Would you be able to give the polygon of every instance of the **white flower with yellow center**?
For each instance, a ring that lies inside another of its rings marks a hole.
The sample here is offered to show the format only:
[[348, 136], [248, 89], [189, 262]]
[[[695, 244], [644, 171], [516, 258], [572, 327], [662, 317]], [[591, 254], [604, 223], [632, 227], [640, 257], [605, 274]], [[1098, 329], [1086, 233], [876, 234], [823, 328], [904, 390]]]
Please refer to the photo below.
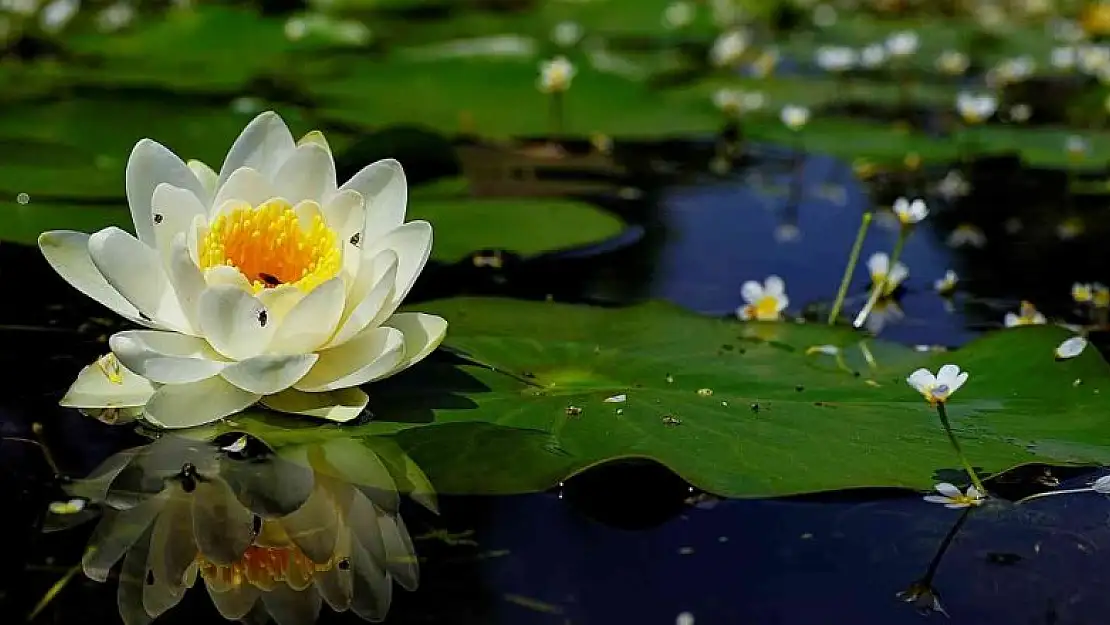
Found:
[[936, 66], [938, 70], [946, 74], [953, 75], [962, 75], [968, 69], [970, 62], [966, 54], [958, 51], [946, 51], [939, 55], [936, 61]]
[[[392, 375], [423, 359], [441, 343], [448, 325], [442, 318], [418, 313], [395, 313], [427, 261], [432, 243], [432, 227], [425, 221], [404, 222], [408, 186], [401, 166], [391, 159], [372, 163], [338, 187], [332, 154], [321, 133], [312, 132], [296, 143], [280, 116], [268, 111], [255, 118], [234, 142], [218, 174], [200, 162], [185, 163], [164, 146], [145, 138], [134, 147], [126, 167], [126, 190], [137, 237], [113, 226], [91, 235], [72, 231], [50, 231], [39, 236], [39, 247], [50, 264], [70, 285], [147, 330], [118, 332], [108, 345], [124, 369], [153, 384], [145, 389], [108, 361], [86, 368], [68, 392], [69, 406], [97, 408], [143, 407], [143, 418], [164, 427], [189, 427], [211, 422], [260, 402], [273, 409], [342, 421], [358, 416], [367, 403], [367, 395], [354, 387]], [[142, 392], [152, 392], [144, 405], [136, 402]]]
[[952, 364], [945, 364], [938, 371], [936, 375], [924, 368], [917, 369], [907, 379], [907, 383], [921, 394], [930, 404], [945, 403], [951, 395], [957, 391], [967, 380], [970, 375], [966, 372], [961, 372], [959, 366]]
[[833, 72], [843, 72], [851, 69], [858, 63], [858, 54], [856, 50], [852, 48], [843, 46], [821, 46], [816, 52], [816, 61], [819, 67], [826, 71]]
[[750, 320], [771, 321], [780, 319], [782, 312], [789, 304], [789, 299], [785, 292], [785, 282], [778, 276], [773, 275], [766, 278], [762, 285], [756, 281], [746, 281], [741, 288], [741, 295], [746, 304], [737, 309], [737, 316], [744, 320]]
[[1019, 309], [1019, 313], [1010, 312], [1005, 315], [1004, 320], [1005, 327], [1013, 327], [1027, 325], [1041, 325], [1047, 322], [1046, 317], [1036, 309], [1032, 303], [1027, 301], [1022, 301]]
[[890, 258], [886, 253], [878, 252], [871, 255], [867, 261], [867, 265], [872, 281], [872, 288], [877, 288], [880, 283], [885, 285], [881, 297], [889, 297], [908, 276], [909, 272], [907, 266], [900, 261], [895, 264], [893, 268], [890, 267]]
[[575, 66], [563, 56], [558, 56], [550, 60], [541, 62], [540, 67], [540, 75], [537, 86], [542, 93], [560, 93], [570, 89], [571, 83], [577, 72]]
[[792, 131], [797, 131], [804, 127], [808, 122], [810, 117], [810, 112], [808, 108], [796, 105], [786, 105], [781, 109], [780, 118], [783, 124]]
[[938, 483], [935, 488], [939, 495], [926, 495], [923, 500], [932, 503], [943, 504], [946, 508], [959, 509], [981, 505], [985, 500], [984, 496], [974, 485], [970, 485], [965, 493], [951, 483]]
[[733, 30], [721, 34], [715, 41], [710, 51], [710, 59], [713, 65], [720, 67], [731, 66], [738, 63], [747, 49], [749, 42], [749, 36], [742, 30]]
[[924, 200], [919, 198], [911, 201], [903, 197], [899, 197], [894, 202], [892, 208], [894, 213], [898, 218], [900, 223], [905, 226], [917, 224], [928, 216], [929, 212], [926, 204]]
[[984, 122], [994, 114], [997, 109], [997, 100], [993, 95], [985, 94], [977, 95], [969, 93], [960, 93], [957, 97], [956, 107], [958, 112], [965, 122], [969, 124], [976, 124]]

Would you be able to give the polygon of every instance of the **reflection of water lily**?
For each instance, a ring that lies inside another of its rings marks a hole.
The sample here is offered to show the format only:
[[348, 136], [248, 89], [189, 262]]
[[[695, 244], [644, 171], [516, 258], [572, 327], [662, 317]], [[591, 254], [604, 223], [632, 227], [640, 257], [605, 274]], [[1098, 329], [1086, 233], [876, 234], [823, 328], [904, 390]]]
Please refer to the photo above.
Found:
[[921, 368], [914, 371], [907, 379], [907, 383], [924, 396], [930, 404], [942, 404], [966, 382], [969, 376], [968, 372], [961, 372], [959, 366], [952, 364], [944, 364], [935, 375], [927, 369]]
[[888, 299], [879, 299], [873, 306], [870, 313], [866, 318], [863, 325], [866, 330], [871, 333], [876, 335], [882, 332], [887, 326], [898, 323], [905, 318], [905, 314], [896, 301]]
[[937, 293], [943, 295], [949, 295], [954, 292], [959, 281], [957, 273], [953, 270], [947, 270], [943, 278], [937, 279], [934, 283], [934, 288]]
[[[126, 451], [109, 458], [89, 479], [75, 483], [70, 489], [90, 495], [106, 510], [81, 563], [88, 578], [104, 582], [113, 564], [123, 558], [117, 605], [125, 623], [145, 623], [174, 607], [200, 578], [221, 615], [229, 619], [270, 615], [277, 623], [313, 623], [323, 603], [340, 612], [349, 610], [366, 620], [383, 620], [390, 606], [393, 579], [409, 591], [417, 586], [418, 566], [408, 532], [399, 514], [397, 486], [382, 460], [363, 443], [347, 439], [282, 451], [283, 458], [270, 454], [222, 453], [216, 445], [167, 436], [147, 446]], [[404, 477], [427, 482], [409, 462]], [[416, 499], [432, 506], [426, 487]]]
[[738, 308], [737, 314], [741, 319], [766, 321], [777, 320], [781, 317], [782, 312], [789, 304], [789, 299], [785, 292], [785, 283], [780, 277], [772, 275], [768, 277], [762, 285], [756, 281], [747, 281], [742, 285], [741, 294], [747, 304]]
[[908, 267], [903, 263], [899, 261], [891, 269], [889, 256], [882, 252], [876, 252], [869, 257], [867, 265], [872, 281], [872, 288], [876, 288], [878, 284], [883, 284], [882, 297], [889, 297], [909, 275]]
[[941, 181], [936, 185], [936, 192], [947, 201], [952, 201], [957, 198], [965, 196], [970, 192], [970, 185], [968, 182], [958, 170], [949, 170]]
[[924, 500], [931, 503], [943, 504], [946, 508], [955, 509], [966, 508], [981, 505], [984, 501], [984, 497], [974, 485], [969, 486], [964, 493], [957, 487], [950, 483], [938, 483], [935, 488], [939, 495], [925, 495]]
[[1027, 301], [1022, 301], [1019, 308], [1019, 313], [1010, 312], [1005, 315], [1004, 320], [1005, 327], [1013, 327], [1027, 325], [1038, 325], [1047, 323], [1046, 317], [1036, 309], [1032, 303]]
[[958, 248], [966, 246], [981, 248], [985, 246], [987, 242], [985, 233], [979, 228], [972, 224], [965, 223], [958, 226], [949, 234], [946, 240], [947, 245], [954, 248]]
[[162, 145], [145, 138], [136, 145], [127, 164], [127, 194], [138, 238], [114, 226], [90, 235], [71, 231], [50, 231], [39, 236], [39, 246], [48, 261], [72, 286], [147, 330], [119, 332], [110, 339], [110, 348], [123, 366], [157, 385], [144, 410], [146, 420], [171, 428], [204, 424], [244, 409], [261, 399], [274, 409], [340, 420], [354, 418], [366, 404], [366, 395], [353, 387], [389, 376], [421, 360], [440, 344], [447, 324], [438, 317], [416, 313], [394, 314], [426, 263], [431, 248], [432, 228], [426, 221], [404, 222], [408, 185], [399, 163], [389, 160], [374, 162], [337, 187], [333, 156], [322, 134], [313, 131], [296, 143], [280, 116], [267, 112], [256, 117], [233, 143], [219, 174], [195, 160], [187, 165]]

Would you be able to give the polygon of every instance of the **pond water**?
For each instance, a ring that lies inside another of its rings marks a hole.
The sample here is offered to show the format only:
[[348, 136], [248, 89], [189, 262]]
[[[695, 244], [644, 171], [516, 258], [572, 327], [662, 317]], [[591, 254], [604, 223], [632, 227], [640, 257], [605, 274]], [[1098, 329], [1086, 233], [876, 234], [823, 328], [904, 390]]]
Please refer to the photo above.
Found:
[[[150, 623], [217, 623], [229, 618], [286, 625], [359, 622], [554, 625], [617, 623], [805, 625], [818, 622], [915, 623], [926, 617], [976, 625], [1101, 623], [1110, 607], [1103, 544], [1110, 540], [1110, 502], [1089, 492], [1016, 506], [1012, 501], [1045, 488], [1082, 489], [1096, 474], [1090, 469], [1029, 465], [991, 481], [996, 496], [980, 507], [955, 509], [924, 503], [920, 492], [891, 488], [850, 489], [777, 498], [729, 499], [701, 491], [658, 462], [627, 458], [601, 463], [540, 492], [500, 496], [439, 492], [406, 450], [387, 436], [354, 439], [339, 428], [301, 440], [282, 425], [262, 432], [295, 439], [293, 463], [232, 421], [213, 441], [99, 422], [57, 402], [80, 370], [106, 351], [107, 337], [127, 324], [59, 279], [35, 246], [19, 244], [0, 226], [0, 274], [12, 288], [0, 314], [4, 397], [0, 404], [0, 497], [6, 504], [7, 555], [0, 570], [0, 623]], [[785, 280], [791, 316], [823, 324], [864, 213], [876, 210], [842, 315], [850, 320], [869, 296], [866, 258], [894, 247], [900, 225], [888, 209], [895, 197], [925, 198], [933, 214], [910, 237], [901, 258], [911, 272], [900, 290], [873, 313], [870, 331], [891, 342], [955, 349], [999, 327], [1027, 299], [1057, 319], [1080, 322], [1068, 292], [1073, 280], [1100, 280], [1110, 269], [1100, 246], [1103, 197], [1063, 194], [1063, 171], [1016, 166], [1005, 157], [977, 159], [966, 167], [969, 193], [957, 196], [937, 191], [949, 167], [933, 162], [911, 175], [860, 182], [851, 163], [820, 153], [797, 158], [791, 145], [745, 143], [747, 157], [727, 171], [710, 171], [714, 138], [687, 132], [673, 142], [693, 158], [636, 173], [627, 192], [585, 198], [622, 219], [624, 230], [606, 241], [528, 255], [486, 249], [456, 262], [435, 259], [421, 276], [406, 305], [473, 293], [616, 307], [659, 298], [709, 318], [735, 317], [743, 283], [776, 275]], [[286, 108], [342, 130], [348, 147], [364, 133], [318, 112], [342, 100], [333, 93], [317, 102], [285, 102]], [[122, 199], [122, 193], [84, 197], [65, 189], [40, 205], [101, 206]], [[955, 297], [940, 298], [932, 284], [952, 268], [962, 277]], [[786, 449], [780, 472], [808, 471], [808, 458]], [[37, 204], [2, 200], [26, 225]], [[961, 472], [935, 466], [933, 481], [963, 483]], [[525, 465], [524, 451], [503, 444], [490, 450]], [[522, 492], [539, 489], [498, 476], [489, 482]], [[467, 439], [436, 454], [473, 453]], [[109, 88], [95, 97], [97, 110], [111, 108]], [[410, 207], [427, 201], [415, 183]], [[53, 93], [45, 102], [82, 102]], [[582, 409], [567, 405], [565, 418], [579, 417]], [[50, 187], [42, 175], [27, 184]], [[447, 362], [445, 349], [428, 362]], [[56, 211], [44, 223], [59, 226]]]

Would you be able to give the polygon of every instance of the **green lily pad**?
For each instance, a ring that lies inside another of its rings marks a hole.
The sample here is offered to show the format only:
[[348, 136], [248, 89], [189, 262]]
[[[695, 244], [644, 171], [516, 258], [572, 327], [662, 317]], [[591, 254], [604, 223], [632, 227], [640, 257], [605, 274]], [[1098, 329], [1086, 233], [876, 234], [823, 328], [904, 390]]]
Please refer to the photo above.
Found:
[[[912, 370], [952, 362], [970, 372], [970, 381], [951, 398], [948, 413], [972, 463], [986, 472], [999, 472], [1027, 462], [1098, 464], [1108, 456], [1110, 436], [1104, 417], [1110, 409], [1110, 367], [1093, 348], [1073, 360], [1055, 362], [1052, 349], [1069, 334], [1056, 326], [1030, 327], [999, 331], [949, 354], [926, 354], [824, 324], [750, 323], [704, 318], [658, 302], [616, 310], [498, 299], [459, 298], [419, 305], [451, 321], [447, 344], [492, 368], [431, 363], [373, 387], [371, 405], [377, 420], [355, 427], [302, 425], [298, 433], [274, 427], [268, 417], [259, 417], [277, 439], [391, 432], [442, 492], [499, 493], [544, 489], [577, 472], [607, 461], [632, 457], [656, 459], [701, 488], [725, 496], [772, 496], [860, 487], [930, 488], [941, 471], [960, 467], [933, 410], [904, 380]], [[815, 345], [839, 345], [839, 358], [807, 349]], [[521, 445], [506, 463], [513, 439]], [[448, 489], [435, 480], [450, 473]], [[624, 402], [605, 401], [624, 394]]]
[[4, 214], [4, 219], [0, 223], [0, 241], [34, 245], [40, 233], [49, 230], [62, 229], [91, 233], [109, 226], [116, 226], [131, 231], [133, 227], [130, 213], [125, 203], [118, 205], [77, 205], [34, 202], [24, 205], [14, 202], [0, 201], [0, 214]]
[[415, 200], [410, 203], [407, 219], [426, 219], [434, 226], [435, 242], [432, 252], [432, 259], [454, 262], [473, 252], [484, 249], [504, 249], [525, 256], [603, 241], [620, 233], [624, 226], [622, 221], [610, 213], [586, 203], [567, 199], [552, 198], [548, 199], [475, 199], [447, 200], [441, 199]]

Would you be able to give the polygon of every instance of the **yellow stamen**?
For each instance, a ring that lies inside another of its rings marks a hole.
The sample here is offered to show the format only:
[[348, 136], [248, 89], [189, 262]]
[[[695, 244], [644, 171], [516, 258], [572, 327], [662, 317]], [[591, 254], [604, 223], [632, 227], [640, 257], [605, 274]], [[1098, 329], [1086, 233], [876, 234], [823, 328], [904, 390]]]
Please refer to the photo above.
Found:
[[[214, 563], [199, 555], [196, 560], [198, 571], [203, 578], [220, 589], [230, 589], [249, 584], [265, 591], [271, 590], [278, 584], [285, 584], [296, 590], [307, 588], [317, 574], [331, 570], [335, 566], [350, 566], [349, 561], [333, 554], [327, 562], [317, 563], [308, 558], [288, 537], [283, 530], [272, 521], [264, 521], [260, 536], [237, 561], [225, 565]], [[278, 544], [272, 544], [270, 539], [276, 538]]]
[[778, 305], [778, 298], [771, 296], [764, 296], [757, 301], [753, 306], [754, 317], [761, 320], [772, 320], [777, 319], [779, 314]]
[[212, 222], [198, 247], [200, 266], [203, 270], [223, 264], [237, 269], [250, 281], [254, 293], [283, 284], [291, 284], [307, 292], [337, 275], [342, 265], [341, 248], [337, 233], [327, 226], [320, 214], [315, 215], [310, 224], [302, 225], [291, 205], [282, 199], [272, 199], [256, 207], [242, 206], [225, 212]]
[[96, 365], [112, 384], [123, 385], [122, 367], [114, 353], [109, 353], [97, 359]]

